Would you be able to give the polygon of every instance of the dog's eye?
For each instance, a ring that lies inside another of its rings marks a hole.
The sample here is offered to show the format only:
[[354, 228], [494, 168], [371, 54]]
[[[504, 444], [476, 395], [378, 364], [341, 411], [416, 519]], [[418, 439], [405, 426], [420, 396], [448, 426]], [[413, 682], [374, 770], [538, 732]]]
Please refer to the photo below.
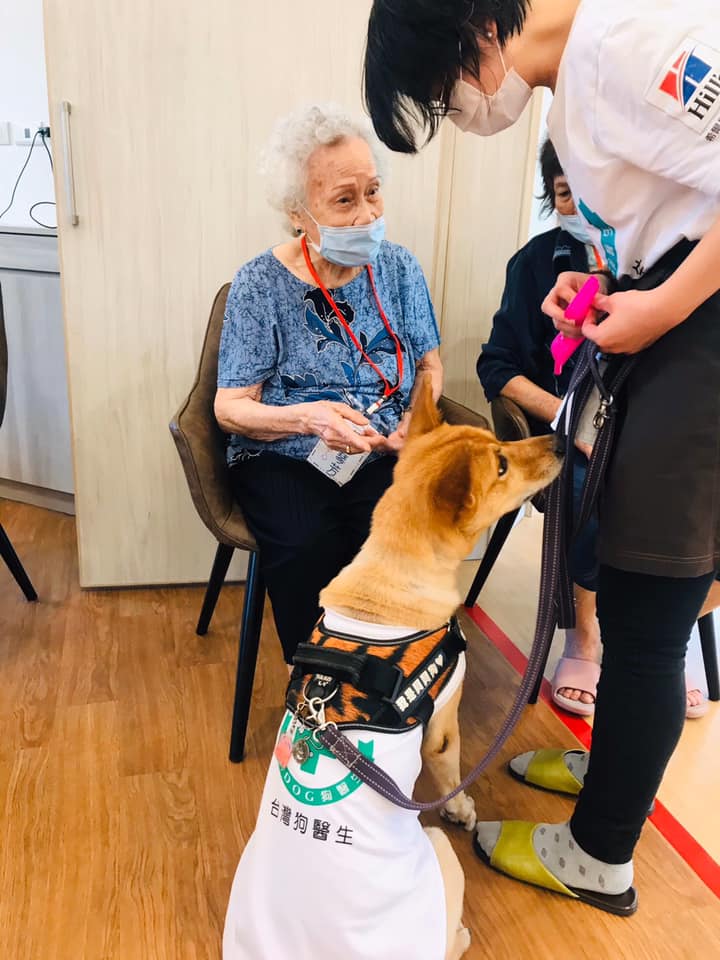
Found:
[[508, 463], [507, 458], [503, 455], [499, 453], [498, 460], [498, 476], [502, 477], [507, 473], [508, 469]]

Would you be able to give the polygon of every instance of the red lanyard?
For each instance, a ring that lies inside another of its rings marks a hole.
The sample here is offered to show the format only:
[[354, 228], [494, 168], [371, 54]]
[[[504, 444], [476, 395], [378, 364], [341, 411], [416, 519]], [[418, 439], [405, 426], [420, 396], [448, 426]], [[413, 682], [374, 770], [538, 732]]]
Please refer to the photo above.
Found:
[[384, 401], [398, 391], [403, 379], [403, 362], [402, 347], [399, 339], [392, 329], [381, 304], [375, 285], [372, 268], [369, 263], [366, 268], [379, 313], [386, 329], [395, 344], [396, 352], [398, 376], [397, 383], [393, 387], [378, 366], [370, 359], [339, 309], [330, 293], [321, 280], [312, 263], [308, 252], [306, 236], [302, 236], [301, 244], [307, 267], [313, 279], [322, 292], [338, 319], [363, 358], [379, 376], [384, 386], [382, 399], [371, 406], [370, 411], [375, 412]]

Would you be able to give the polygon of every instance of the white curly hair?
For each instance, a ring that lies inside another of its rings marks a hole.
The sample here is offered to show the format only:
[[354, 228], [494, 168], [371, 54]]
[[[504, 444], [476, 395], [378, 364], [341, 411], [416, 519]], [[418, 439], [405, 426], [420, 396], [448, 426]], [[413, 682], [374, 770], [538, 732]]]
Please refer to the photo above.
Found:
[[283, 117], [276, 123], [268, 143], [261, 156], [260, 172], [265, 179], [267, 200], [272, 207], [284, 214], [286, 229], [295, 233], [288, 215], [297, 210], [305, 201], [308, 159], [319, 146], [334, 144], [346, 138], [360, 137], [367, 142], [372, 152], [380, 179], [384, 181], [387, 169], [387, 155], [376, 136], [369, 121], [362, 117], [353, 117], [337, 104], [329, 103], [304, 106]]

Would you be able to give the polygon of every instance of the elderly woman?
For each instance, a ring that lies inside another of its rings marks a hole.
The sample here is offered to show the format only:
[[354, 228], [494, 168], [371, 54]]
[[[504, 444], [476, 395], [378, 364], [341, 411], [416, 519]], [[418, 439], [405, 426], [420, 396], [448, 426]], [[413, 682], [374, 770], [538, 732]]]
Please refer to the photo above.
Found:
[[442, 380], [438, 331], [426, 282], [417, 260], [406, 249], [385, 240], [380, 148], [369, 127], [334, 106], [312, 106], [279, 121], [266, 152], [264, 167], [270, 203], [284, 214], [293, 238], [259, 255], [239, 269], [229, 294], [220, 349], [215, 415], [220, 426], [229, 436], [227, 456], [236, 495], [260, 547], [260, 560], [285, 658], [290, 664], [297, 645], [307, 638], [319, 614], [318, 592], [353, 558], [367, 536], [373, 507], [390, 483], [395, 459], [407, 429], [413, 388], [422, 370], [431, 373], [435, 397], [440, 396]]

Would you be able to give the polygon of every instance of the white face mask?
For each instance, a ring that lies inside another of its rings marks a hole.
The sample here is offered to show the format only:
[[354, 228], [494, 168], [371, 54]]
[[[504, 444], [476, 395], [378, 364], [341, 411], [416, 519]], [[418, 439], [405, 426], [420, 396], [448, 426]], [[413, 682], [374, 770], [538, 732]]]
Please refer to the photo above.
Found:
[[518, 120], [532, 96], [532, 89], [513, 68], [507, 70], [499, 43], [496, 41], [505, 76], [498, 90], [492, 96], [485, 93], [460, 78], [456, 83], [451, 97], [450, 106], [454, 112], [448, 114], [452, 122], [464, 132], [470, 132], [483, 136], [490, 136], [507, 128]]
[[586, 223], [580, 214], [568, 215], [564, 215], [556, 212], [560, 227], [580, 242], [586, 244], [592, 244], [593, 241], [588, 232]]

